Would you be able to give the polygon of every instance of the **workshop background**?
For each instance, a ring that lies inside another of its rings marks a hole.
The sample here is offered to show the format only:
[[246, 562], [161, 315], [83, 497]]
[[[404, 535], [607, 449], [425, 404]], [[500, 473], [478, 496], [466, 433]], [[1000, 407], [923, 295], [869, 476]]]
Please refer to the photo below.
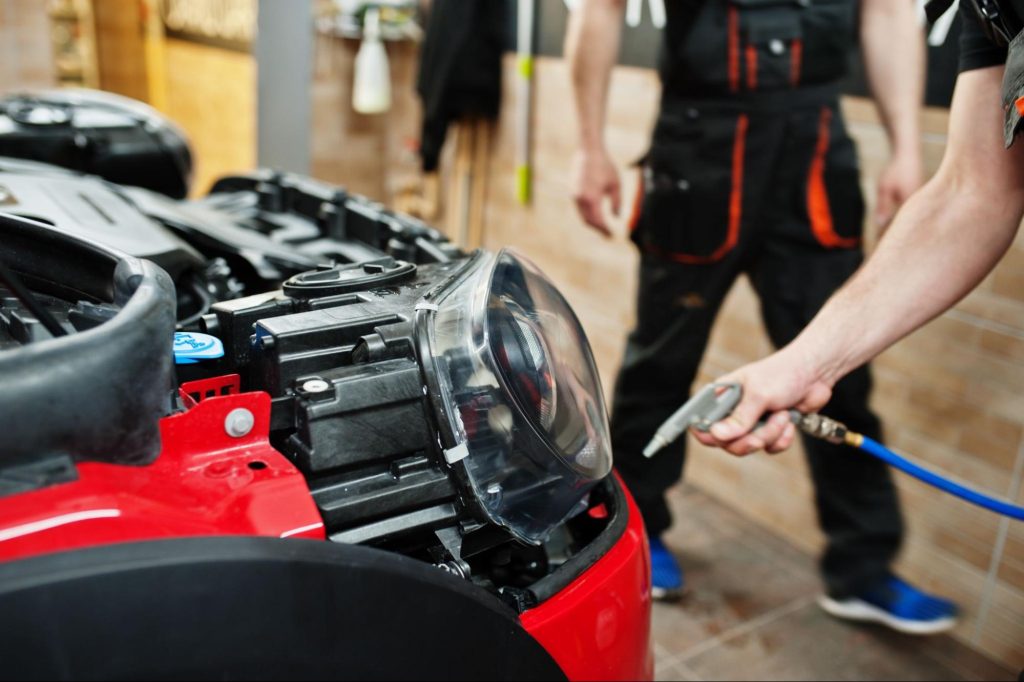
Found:
[[[442, 158], [440, 190], [434, 198], [419, 173], [420, 102], [414, 92], [419, 48], [414, 37], [386, 41], [393, 99], [386, 114], [360, 115], [352, 107], [353, 70], [360, 42], [339, 28], [335, 2], [288, 3], [290, 13], [307, 6], [308, 74], [295, 76], [308, 101], [265, 91], [256, 28], [281, 0], [59, 0], [0, 0], [0, 91], [61, 84], [103, 88], [149, 102], [181, 125], [190, 135], [198, 160], [194, 193], [204, 193], [214, 176], [255, 167], [260, 158], [264, 107], [278, 106], [267, 117], [304, 111], [306, 172], [392, 206], [414, 210], [468, 246], [517, 246], [551, 276], [575, 308], [589, 335], [608, 392], [616, 373], [634, 304], [636, 254], [618, 220], [618, 237], [607, 241], [581, 224], [570, 196], [570, 166], [576, 138], [568, 67], [558, 55], [540, 56], [534, 65], [530, 116], [532, 195], [524, 206], [518, 194], [516, 58], [510, 52], [504, 59], [502, 105], [499, 122], [456, 122]], [[755, 662], [780, 649], [801, 661], [761, 670], [761, 676], [807, 676], [817, 659], [832, 663], [866, 640], [848, 627], [829, 631], [811, 616], [816, 577], [812, 558], [821, 545], [806, 466], [797, 448], [778, 456], [735, 459], [694, 445], [685, 485], [673, 498], [682, 521], [669, 538], [687, 569], [693, 594], [686, 603], [654, 612], [659, 677], [713, 677], [721, 674], [721, 643], [733, 641], [732, 654]], [[887, 443], [980, 488], [1024, 502], [1024, 232], [992, 275], [953, 310], [887, 352], [876, 363], [873, 405], [883, 417]], [[896, 473], [908, 523], [908, 539], [897, 568], [906, 578], [963, 605], [963, 620], [948, 644], [922, 646], [941, 671], [977, 679], [1008, 675], [1024, 666], [1024, 526], [968, 505]], [[660, 89], [650, 67], [622, 65], [612, 75], [607, 142], [623, 170], [645, 151]], [[729, 297], [715, 330], [699, 381], [710, 379], [770, 351], [752, 289], [742, 280]], [[876, 178], [888, 155], [884, 131], [871, 100], [849, 95], [843, 106], [860, 151], [865, 197], [873, 201]], [[948, 113], [939, 105], [922, 111], [922, 141], [928, 172], [934, 171], [944, 150]], [[760, 631], [777, 631], [785, 622], [817, 644], [794, 651]], [[905, 670], [877, 662], [862, 674], [901, 677]], [[544, 26], [550, 7], [540, 18], [541, 43], [553, 40], [557, 22]], [[634, 196], [636, 173], [627, 171], [622, 196]], [[897, 659], [914, 645], [881, 643]], [[848, 638], [830, 648], [824, 631]]]

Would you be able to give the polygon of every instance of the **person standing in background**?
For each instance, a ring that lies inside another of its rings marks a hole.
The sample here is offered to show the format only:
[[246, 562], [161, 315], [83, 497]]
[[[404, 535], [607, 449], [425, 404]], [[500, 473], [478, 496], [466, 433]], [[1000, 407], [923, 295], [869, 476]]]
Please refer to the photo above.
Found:
[[[891, 143], [892, 158], [879, 179], [875, 218], [881, 228], [922, 182], [918, 116], [923, 91], [924, 41], [910, 0], [674, 0], [666, 2], [667, 18], [659, 69], [662, 85], [661, 105], [628, 228], [641, 254], [636, 326], [630, 335], [612, 401], [612, 440], [618, 469], [643, 513], [651, 544], [652, 582], [656, 598], [678, 598], [685, 584], [678, 561], [660, 537], [672, 524], [664, 492], [681, 478], [685, 454], [685, 438], [649, 460], [641, 452], [660, 424], [687, 399], [721, 303], [739, 274], [747, 274], [760, 299], [763, 317], [773, 345], [788, 344], [862, 262], [861, 237], [864, 214], [856, 150], [844, 126], [837, 91], [859, 37], [867, 75]], [[826, 590], [820, 604], [835, 616], [881, 622], [904, 632], [929, 633], [947, 630], [955, 624], [956, 606], [921, 591], [893, 575], [890, 568], [902, 541], [903, 525], [896, 491], [886, 465], [819, 440], [804, 441], [815, 485], [819, 520], [828, 540], [821, 564]], [[576, 98], [580, 136], [573, 195], [583, 221], [608, 236], [605, 202], [618, 214], [621, 202], [619, 175], [604, 145], [603, 134], [611, 70], [618, 56], [624, 0], [583, 0], [571, 16], [566, 45]], [[865, 365], [836, 384], [827, 413], [872, 438], [880, 437], [880, 422], [867, 406], [872, 381]]]

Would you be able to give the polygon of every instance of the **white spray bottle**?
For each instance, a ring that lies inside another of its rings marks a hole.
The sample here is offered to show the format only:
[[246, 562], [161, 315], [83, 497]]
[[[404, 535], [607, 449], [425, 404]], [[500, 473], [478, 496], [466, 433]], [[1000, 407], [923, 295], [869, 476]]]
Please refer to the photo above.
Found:
[[363, 39], [355, 60], [355, 74], [353, 90], [353, 108], [358, 112], [364, 114], [378, 114], [388, 111], [391, 105], [391, 86], [389, 64], [385, 48], [381, 40], [379, 8], [374, 7], [367, 10], [364, 18]]

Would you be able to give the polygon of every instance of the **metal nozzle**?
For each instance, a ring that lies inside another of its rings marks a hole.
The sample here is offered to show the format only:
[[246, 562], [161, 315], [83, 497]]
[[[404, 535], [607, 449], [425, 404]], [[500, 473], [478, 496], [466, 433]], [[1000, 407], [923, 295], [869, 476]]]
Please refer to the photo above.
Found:
[[795, 411], [791, 411], [792, 418], [797, 427], [810, 436], [828, 441], [835, 444], [841, 444], [846, 442], [848, 430], [844, 424], [828, 417], [816, 413], [804, 414]]
[[667, 445], [669, 441], [657, 434], [656, 434], [644, 449], [643, 454], [647, 459], [651, 457]]

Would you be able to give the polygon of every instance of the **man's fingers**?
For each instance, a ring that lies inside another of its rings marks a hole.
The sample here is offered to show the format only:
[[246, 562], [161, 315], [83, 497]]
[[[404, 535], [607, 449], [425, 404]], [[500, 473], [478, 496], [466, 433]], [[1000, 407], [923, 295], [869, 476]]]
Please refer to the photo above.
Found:
[[609, 189], [609, 196], [611, 203], [612, 212], [616, 217], [620, 216], [621, 206], [621, 188], [620, 184], [617, 180]]
[[778, 441], [787, 427], [791, 425], [791, 420], [788, 412], [776, 412], [770, 416], [764, 425], [757, 428], [753, 431], [752, 435], [761, 440], [766, 448]]
[[795, 424], [789, 423], [785, 428], [778, 440], [768, 445], [765, 449], [770, 454], [776, 454], [789, 448], [795, 439], [797, 433]]
[[875, 214], [876, 224], [881, 227], [886, 226], [892, 218], [896, 204], [896, 200], [895, 193], [889, 188], [883, 187], [879, 189]]
[[610, 236], [611, 232], [605, 221], [600, 208], [600, 200], [595, 200], [588, 197], [581, 197], [576, 199], [577, 208], [584, 222], [597, 230], [606, 236]]
[[746, 436], [724, 447], [724, 449], [731, 454], [742, 457], [752, 454], [764, 448], [764, 442], [760, 439], [753, 436]]
[[710, 432], [713, 437], [720, 441], [725, 442], [735, 441], [752, 430], [757, 423], [764, 411], [764, 403], [754, 395], [746, 394], [730, 416], [712, 426]]
[[698, 441], [704, 445], [711, 447], [721, 447], [721, 443], [717, 440], [709, 433], [699, 431], [693, 428], [690, 432]]
[[787, 412], [776, 412], [766, 422], [749, 433], [726, 445], [725, 449], [733, 454], [743, 456], [767, 448], [778, 440], [790, 423]]

